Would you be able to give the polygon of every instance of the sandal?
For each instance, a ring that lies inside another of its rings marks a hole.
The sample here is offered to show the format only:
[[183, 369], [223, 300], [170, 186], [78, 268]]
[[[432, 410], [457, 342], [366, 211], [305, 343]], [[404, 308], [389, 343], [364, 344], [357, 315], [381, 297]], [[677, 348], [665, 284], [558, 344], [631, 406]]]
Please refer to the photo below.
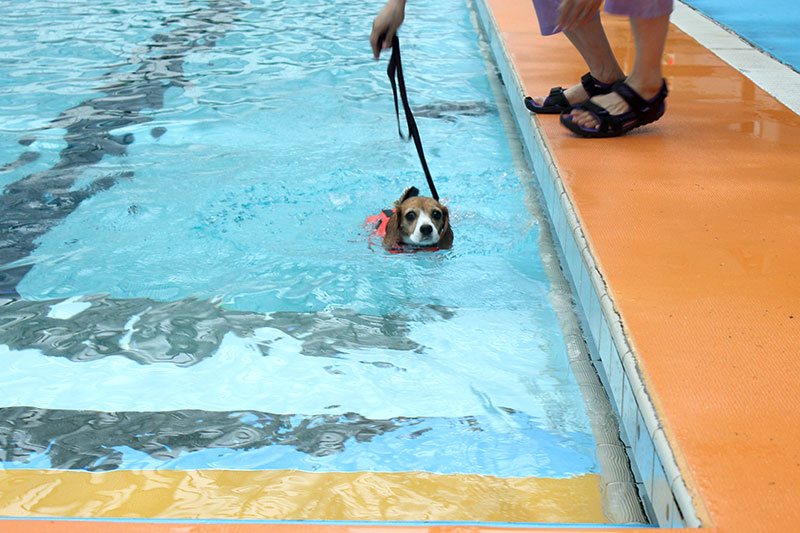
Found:
[[617, 93], [629, 105], [630, 109], [622, 114], [612, 115], [605, 109], [589, 100], [577, 105], [575, 109], [587, 111], [595, 117], [599, 125], [594, 128], [582, 127], [571, 119], [571, 111], [562, 113], [560, 119], [562, 124], [575, 133], [583, 137], [596, 138], [603, 138], [620, 136], [636, 128], [653, 122], [659, 119], [665, 112], [665, 101], [668, 91], [665, 79], [658, 94], [650, 100], [646, 100], [623, 81], [615, 82], [611, 91]]
[[[527, 109], [536, 114], [559, 114], [566, 111], [570, 111], [579, 104], [570, 104], [565, 95], [563, 87], [555, 87], [550, 90], [550, 94], [546, 98], [542, 105], [536, 104], [531, 96], [526, 96], [524, 102]], [[581, 77], [581, 84], [590, 98], [597, 95], [608, 94], [615, 82], [607, 83], [601, 82], [592, 76], [590, 72]]]

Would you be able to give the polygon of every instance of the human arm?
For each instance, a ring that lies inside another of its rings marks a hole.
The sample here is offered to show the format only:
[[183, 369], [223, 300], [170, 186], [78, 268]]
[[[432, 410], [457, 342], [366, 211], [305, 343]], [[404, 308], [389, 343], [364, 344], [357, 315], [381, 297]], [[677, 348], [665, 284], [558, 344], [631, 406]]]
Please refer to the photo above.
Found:
[[404, 13], [406, 0], [388, 0], [374, 20], [370, 37], [370, 42], [373, 52], [374, 58], [378, 60], [381, 50], [390, 48], [393, 39], [397, 31], [404, 19]]

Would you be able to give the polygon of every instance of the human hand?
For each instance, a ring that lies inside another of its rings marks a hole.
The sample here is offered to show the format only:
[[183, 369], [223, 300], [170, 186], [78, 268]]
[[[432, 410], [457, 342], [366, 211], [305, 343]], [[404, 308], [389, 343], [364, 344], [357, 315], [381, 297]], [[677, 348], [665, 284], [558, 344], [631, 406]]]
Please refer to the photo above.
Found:
[[555, 27], [560, 30], [570, 30], [576, 28], [591, 19], [597, 13], [601, 6], [603, 0], [563, 0], [558, 8], [559, 16]]
[[386, 4], [374, 19], [370, 38], [370, 42], [373, 52], [374, 58], [378, 60], [381, 50], [390, 48], [394, 37], [397, 31], [404, 19], [405, 0], [387, 0]]

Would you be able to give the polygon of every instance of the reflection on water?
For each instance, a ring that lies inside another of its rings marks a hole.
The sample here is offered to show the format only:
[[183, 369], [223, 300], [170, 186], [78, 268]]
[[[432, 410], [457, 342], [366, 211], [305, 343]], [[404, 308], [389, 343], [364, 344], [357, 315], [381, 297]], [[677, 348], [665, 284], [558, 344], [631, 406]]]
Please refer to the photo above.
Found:
[[[71, 213], [86, 199], [113, 186], [121, 178], [131, 178], [131, 172], [112, 173], [98, 179], [86, 188], [76, 190], [72, 189], [84, 168], [98, 164], [104, 157], [125, 155], [134, 138], [132, 134], [114, 135], [111, 131], [152, 121], [152, 117], [143, 112], [148, 109], [160, 109], [164, 104], [164, 95], [170, 87], [183, 87], [187, 82], [183, 73], [183, 62], [187, 53], [212, 48], [235, 19], [236, 10], [245, 7], [243, 3], [231, 0], [211, 2], [210, 9], [191, 12], [181, 19], [182, 25], [171, 33], [154, 35], [153, 40], [140, 55], [129, 59], [130, 63], [139, 65], [134, 72], [119, 72], [111, 83], [97, 90], [103, 94], [64, 111], [50, 123], [49, 128], [66, 130], [63, 139], [67, 145], [60, 153], [58, 161], [49, 169], [31, 174], [7, 186], [0, 197], [0, 243], [0, 267], [24, 258], [36, 248], [36, 240]], [[17, 296], [16, 286], [31, 267], [27, 265], [5, 270], [0, 277], [0, 296]], [[26, 152], [13, 163], [4, 165], [1, 170], [10, 170], [39, 158]], [[29, 136], [25, 142], [29, 144], [33, 141]]]
[[124, 449], [146, 453], [155, 460], [153, 464], [164, 463], [188, 453], [209, 449], [250, 450], [273, 445], [288, 446], [313, 457], [321, 457], [342, 452], [348, 439], [358, 442], [370, 442], [373, 437], [395, 429], [399, 426], [418, 425], [422, 420], [408, 419], [386, 420], [369, 420], [355, 414], [303, 416], [279, 415], [255, 412], [238, 413], [189, 410], [174, 412], [123, 412], [117, 413], [47, 410], [28, 407], [0, 408], [0, 461], [28, 463], [39, 454], [46, 454], [51, 468], [82, 469], [90, 471], [113, 470], [123, 465]]
[[[275, 328], [301, 341], [301, 355], [333, 357], [343, 350], [355, 348], [383, 348], [397, 350], [411, 350], [419, 348], [418, 344], [407, 337], [408, 330], [407, 319], [400, 316], [372, 316], [341, 309], [323, 313], [304, 313], [278, 312], [267, 314], [229, 310], [211, 301], [191, 298], [167, 302], [144, 299], [117, 299], [96, 295], [81, 297], [79, 302], [87, 305], [67, 320], [54, 317], [53, 310], [72, 301], [63, 299], [33, 302], [23, 300], [11, 301], [0, 307], [0, 342], [14, 349], [37, 348], [47, 355], [65, 357], [75, 361], [90, 361], [110, 355], [121, 355], [143, 364], [168, 362], [179, 366], [190, 366], [210, 356], [219, 348], [224, 336], [229, 333], [242, 337], [251, 337], [256, 328]], [[426, 306], [437, 318], [452, 316], [452, 311], [438, 306]], [[267, 346], [261, 345], [265, 353]]]
[[474, 102], [436, 102], [413, 107], [413, 112], [416, 117], [421, 118], [431, 118], [440, 119], [451, 122], [455, 122], [459, 116], [480, 116], [492, 113], [496, 113], [496, 108], [492, 105], [482, 101], [476, 101]]
[[[391, 471], [482, 472], [494, 475], [544, 475], [560, 477], [566, 472], [595, 472], [592, 442], [579, 406], [566, 408], [563, 400], [531, 379], [548, 362], [503, 361], [518, 340], [490, 341], [477, 359], [458, 346], [475, 349], [469, 338], [452, 339], [424, 334], [424, 330], [452, 322], [464, 335], [474, 330], [501, 333], [502, 323], [477, 324], [472, 316], [437, 306], [421, 306], [415, 318], [365, 315], [346, 310], [312, 313], [279, 312], [267, 314], [228, 310], [212, 302], [192, 299], [170, 302], [95, 296], [38, 302], [10, 301], [0, 307], [0, 355], [10, 380], [2, 395], [7, 407], [0, 409], [0, 454], [9, 465], [94, 470], [125, 468], [184, 468], [188, 467], [293, 468], [315, 471]], [[234, 411], [232, 406], [261, 406], [258, 410]], [[421, 334], [432, 343], [425, 347], [413, 339]]]
[[93, 471], [166, 469], [225, 468], [254, 470], [285, 469], [311, 472], [418, 471], [445, 473], [468, 473], [478, 469], [482, 475], [564, 478], [564, 471], [577, 473], [593, 470], [592, 461], [579, 447], [587, 446], [590, 438], [579, 434], [569, 434], [578, 444], [555, 440], [527, 415], [509, 410], [506, 415], [515, 425], [514, 432], [497, 432], [496, 422], [486, 415], [451, 418], [429, 417], [397, 417], [389, 419], [371, 419], [355, 413], [306, 415], [298, 414], [275, 414], [258, 411], [207, 411], [199, 410], [106, 412], [22, 407], [0, 408], [0, 466], [30, 469], [50, 468]]

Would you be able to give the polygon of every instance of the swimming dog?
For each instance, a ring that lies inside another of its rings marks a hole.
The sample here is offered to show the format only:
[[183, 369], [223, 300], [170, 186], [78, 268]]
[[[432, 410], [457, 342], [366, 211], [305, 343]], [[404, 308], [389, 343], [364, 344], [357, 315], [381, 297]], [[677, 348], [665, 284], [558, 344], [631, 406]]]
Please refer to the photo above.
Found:
[[408, 187], [394, 204], [394, 209], [385, 211], [378, 215], [370, 218], [368, 222], [376, 223], [376, 235], [383, 235], [383, 246], [390, 251], [407, 251], [451, 249], [453, 240], [453, 233], [450, 226], [448, 209], [433, 198], [420, 196], [417, 187]]

